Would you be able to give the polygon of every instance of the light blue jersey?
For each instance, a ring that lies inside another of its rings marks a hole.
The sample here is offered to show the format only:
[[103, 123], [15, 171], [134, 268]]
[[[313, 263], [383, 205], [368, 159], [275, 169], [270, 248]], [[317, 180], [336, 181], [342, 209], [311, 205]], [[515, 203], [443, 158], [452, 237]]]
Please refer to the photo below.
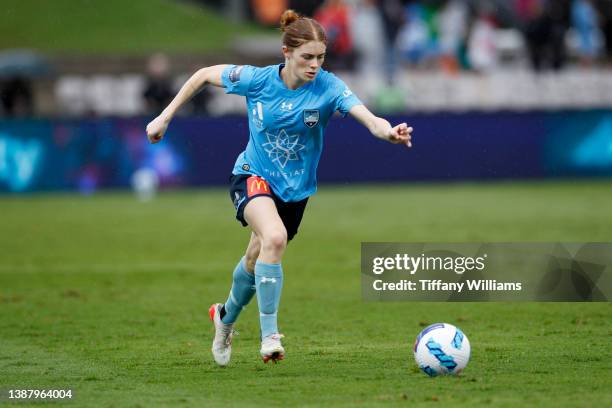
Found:
[[227, 93], [242, 95], [246, 97], [250, 136], [246, 150], [238, 156], [232, 174], [251, 174], [260, 176], [267, 180], [275, 194], [285, 202], [299, 201], [315, 193], [317, 188], [316, 172], [323, 145], [323, 132], [331, 116], [338, 110], [344, 116], [354, 106], [362, 103], [342, 81], [334, 75], [322, 69], [318, 73], [314, 80], [295, 90], [288, 89], [279, 75], [283, 64], [260, 68], [251, 66], [230, 66], [223, 71], [222, 80]]

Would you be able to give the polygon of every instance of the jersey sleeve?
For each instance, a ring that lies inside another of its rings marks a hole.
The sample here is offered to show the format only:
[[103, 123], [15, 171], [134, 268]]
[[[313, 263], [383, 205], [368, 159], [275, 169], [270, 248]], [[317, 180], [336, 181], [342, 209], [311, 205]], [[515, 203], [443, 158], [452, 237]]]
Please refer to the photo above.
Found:
[[334, 75], [331, 76], [333, 83], [331, 87], [333, 102], [334, 111], [338, 111], [344, 118], [352, 107], [363, 104], [359, 98], [355, 95], [345, 83]]
[[225, 89], [225, 92], [229, 94], [234, 94], [246, 96], [251, 87], [251, 83], [254, 81], [255, 71], [255, 67], [248, 65], [230, 65], [225, 68], [222, 74], [222, 83]]

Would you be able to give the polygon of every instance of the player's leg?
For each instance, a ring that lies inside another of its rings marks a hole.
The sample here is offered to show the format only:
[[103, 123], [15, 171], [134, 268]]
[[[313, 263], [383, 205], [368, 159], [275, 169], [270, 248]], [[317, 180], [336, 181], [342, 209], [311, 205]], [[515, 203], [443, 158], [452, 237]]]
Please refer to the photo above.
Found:
[[260, 250], [260, 241], [253, 232], [244, 257], [238, 263], [232, 275], [232, 285], [226, 302], [223, 305], [218, 303], [211, 306], [209, 312], [211, 319], [215, 325], [215, 336], [213, 341], [212, 352], [215, 360], [219, 365], [224, 366], [228, 364], [231, 356], [231, 343], [233, 335], [233, 326], [243, 308], [249, 303], [255, 293], [255, 285], [254, 266]]
[[271, 197], [265, 196], [261, 196], [249, 201], [244, 210], [244, 217], [260, 242], [260, 252], [257, 261], [267, 263], [280, 263], [287, 245], [287, 231], [278, 213], [276, 205]]
[[[216, 303], [209, 308], [209, 314], [215, 328], [215, 334], [212, 345], [212, 352], [214, 359], [219, 365], [224, 366], [228, 364], [230, 360], [232, 348], [233, 326], [240, 313], [253, 297], [255, 289], [254, 264], [259, 253], [260, 241], [253, 232], [244, 257], [237, 264], [232, 275], [232, 285], [227, 299], [224, 304]], [[236, 219], [241, 222], [243, 226], [247, 226], [243, 213], [245, 205], [250, 197], [248, 193], [248, 176], [240, 175], [233, 175], [230, 179], [230, 196], [236, 208]]]
[[250, 241], [245, 254], [245, 266], [248, 273], [254, 274], [255, 265], [260, 253], [261, 246], [261, 242], [257, 235], [252, 231]]
[[251, 300], [255, 292], [255, 287], [254, 266], [260, 250], [260, 241], [253, 231], [244, 257], [241, 258], [234, 270], [232, 277], [232, 286], [225, 304], [221, 307], [220, 314], [221, 319], [224, 324], [233, 324], [237, 319], [242, 310]]
[[265, 363], [271, 359], [275, 361], [283, 358], [285, 352], [280, 341], [281, 336], [278, 332], [277, 315], [282, 288], [283, 274], [281, 260], [287, 245], [287, 231], [278, 213], [275, 203], [271, 197], [263, 196], [249, 201], [244, 211], [244, 217], [260, 241], [260, 252], [254, 267], [257, 299], [259, 308], [262, 345], [260, 352]]

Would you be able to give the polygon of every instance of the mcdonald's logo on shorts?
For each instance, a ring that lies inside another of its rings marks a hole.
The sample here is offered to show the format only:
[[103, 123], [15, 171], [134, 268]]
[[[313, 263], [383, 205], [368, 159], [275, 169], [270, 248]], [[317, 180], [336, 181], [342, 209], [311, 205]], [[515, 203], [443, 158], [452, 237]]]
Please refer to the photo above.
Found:
[[258, 195], [271, 195], [271, 190], [267, 181], [259, 176], [251, 176], [246, 180], [247, 188], [247, 196], [252, 197]]

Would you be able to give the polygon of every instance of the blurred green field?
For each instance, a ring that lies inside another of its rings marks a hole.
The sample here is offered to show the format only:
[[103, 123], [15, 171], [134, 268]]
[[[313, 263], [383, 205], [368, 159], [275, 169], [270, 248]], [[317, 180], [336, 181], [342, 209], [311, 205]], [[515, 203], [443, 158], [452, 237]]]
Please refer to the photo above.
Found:
[[[216, 368], [209, 353], [212, 331], [206, 312], [211, 303], [225, 300], [234, 266], [248, 240], [248, 233], [233, 220], [233, 209], [225, 190], [215, 189], [164, 193], [155, 201], [141, 204], [129, 193], [107, 193], [86, 197], [71, 195], [42, 195], [0, 198], [2, 229], [0, 240], [0, 388], [74, 388], [73, 406], [109, 407], [192, 406], [450, 406], [536, 407], [612, 406], [611, 369], [612, 304], [606, 303], [364, 303], [360, 298], [360, 241], [612, 241], [612, 182], [571, 182], [476, 184], [323, 186], [310, 202], [300, 233], [289, 247], [284, 263], [285, 279], [279, 319], [288, 354], [286, 360], [276, 365], [264, 365], [259, 358], [257, 306], [253, 303], [238, 321], [232, 363], [228, 368]], [[460, 377], [428, 378], [417, 370], [410, 351], [415, 337], [426, 324], [444, 320], [459, 325], [472, 341], [472, 360]]]
[[0, 11], [0, 48], [32, 48], [52, 53], [101, 53], [145, 55], [155, 51], [163, 51], [169, 53], [212, 52], [224, 51], [235, 36], [266, 33], [263, 29], [247, 24], [233, 24], [215, 13], [188, 1], [158, 0], [134, 0], [130, 1], [112, 0], [99, 1], [83, 0], [2, 0]]

